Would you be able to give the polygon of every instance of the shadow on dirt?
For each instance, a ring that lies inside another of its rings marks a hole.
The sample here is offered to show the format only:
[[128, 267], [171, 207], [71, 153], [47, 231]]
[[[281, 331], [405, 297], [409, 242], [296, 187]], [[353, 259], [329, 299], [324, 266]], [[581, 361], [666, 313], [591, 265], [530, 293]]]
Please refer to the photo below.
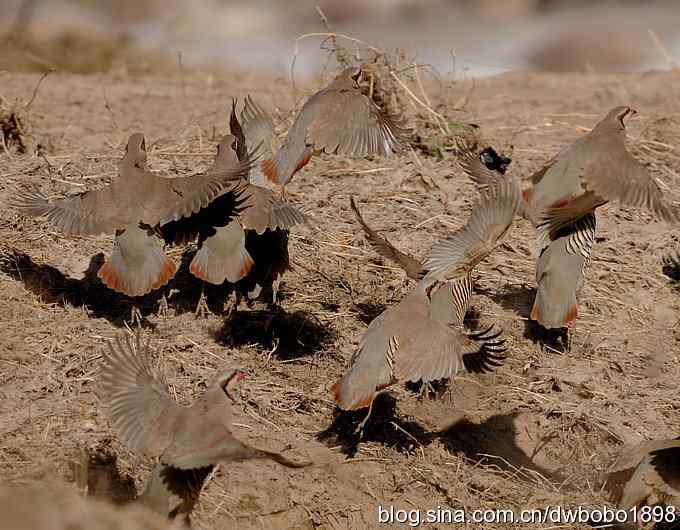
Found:
[[662, 263], [662, 273], [669, 278], [670, 282], [674, 289], [680, 290], [680, 253], [676, 254], [670, 254], [664, 257]]
[[218, 342], [233, 347], [255, 344], [266, 350], [270, 351], [280, 359], [285, 360], [298, 359], [321, 351], [333, 344], [337, 337], [337, 331], [331, 326], [320, 321], [314, 314], [307, 311], [297, 311], [290, 313], [278, 306], [268, 310], [236, 311], [224, 324], [217, 334], [216, 338]]
[[540, 344], [545, 349], [549, 349], [555, 353], [568, 353], [571, 349], [571, 336], [568, 328], [546, 329], [536, 322], [529, 320], [525, 322], [525, 330], [523, 336], [534, 343]]
[[495, 302], [505, 309], [513, 312], [519, 316], [528, 319], [530, 314], [536, 290], [525, 285], [504, 285], [499, 289], [487, 289], [476, 286], [475, 293], [482, 294]]
[[[187, 269], [193, 253], [185, 253], [176, 275], [167, 285], [142, 297], [130, 297], [107, 288], [96, 275], [104, 260], [104, 255], [100, 253], [91, 258], [87, 271], [82, 279], [69, 278], [52, 265], [37, 263], [26, 253], [14, 249], [5, 251], [0, 257], [0, 271], [17, 281], [22, 282], [26, 289], [48, 304], [70, 305], [74, 307], [85, 307], [94, 318], [104, 318], [117, 327], [121, 327], [132, 320], [132, 312], [135, 308], [142, 317], [142, 326], [155, 326], [147, 317], [158, 314], [165, 306], [178, 314], [195, 312], [203, 292], [209, 310], [217, 315], [224, 315], [226, 302], [234, 295], [235, 287], [227, 282], [220, 285], [205, 283], [193, 276]], [[311, 315], [305, 316], [301, 314], [287, 315], [278, 306], [273, 306], [271, 311], [263, 311], [272, 315], [275, 335], [265, 340], [260, 327], [255, 339], [270, 348], [273, 339], [281, 339], [280, 349], [293, 352], [316, 351], [333, 340], [334, 332], [326, 328]], [[260, 312], [251, 318], [244, 315], [237, 316], [236, 329], [241, 329], [248, 318], [258, 321]], [[246, 343], [248, 338], [239, 334], [241, 344]]]
[[[70, 305], [76, 307], [87, 307], [92, 316], [104, 318], [117, 327], [121, 327], [131, 319], [131, 313], [135, 306], [144, 317], [158, 309], [158, 301], [162, 295], [160, 291], [135, 299], [115, 292], [107, 288], [96, 275], [104, 260], [103, 254], [98, 254], [92, 257], [83, 279], [71, 279], [51, 265], [35, 263], [29, 255], [17, 250], [12, 250], [4, 254], [0, 259], [0, 271], [14, 279], [23, 283], [26, 289], [48, 304]], [[142, 325], [151, 325], [145, 318]]]
[[355, 303], [354, 306], [358, 311], [358, 318], [364, 323], [368, 325], [378, 316], [388, 308], [385, 304], [379, 303], [369, 302], [365, 303]]
[[355, 411], [346, 411], [336, 408], [333, 422], [329, 427], [317, 435], [318, 440], [330, 447], [340, 445], [342, 452], [351, 458], [356, 455], [360, 443], [374, 441], [401, 452], [411, 452], [421, 446], [428, 446], [435, 437], [416, 422], [399, 419], [396, 415], [396, 399], [387, 393], [382, 393], [375, 398], [370, 417], [364, 426], [362, 436], [357, 429], [368, 413], [368, 408]]
[[535, 472], [548, 479], [560, 479], [549, 471], [536, 464], [516, 443], [518, 432], [514, 420], [518, 414], [498, 414], [490, 417], [480, 423], [476, 423], [464, 418], [438, 433], [438, 437], [450, 452], [462, 452], [471, 462], [487, 465], [491, 465], [516, 476], [521, 480], [536, 482]]

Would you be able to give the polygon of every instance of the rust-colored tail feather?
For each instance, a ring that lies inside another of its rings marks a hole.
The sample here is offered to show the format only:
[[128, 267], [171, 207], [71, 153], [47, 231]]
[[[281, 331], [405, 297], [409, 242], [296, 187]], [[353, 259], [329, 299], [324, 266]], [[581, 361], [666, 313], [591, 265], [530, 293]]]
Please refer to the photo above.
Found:
[[343, 380], [339, 380], [331, 386], [330, 390], [333, 396], [336, 403], [339, 404], [341, 400], [340, 396], [341, 390], [341, 381]]
[[177, 269], [176, 264], [169, 258], [166, 255], [158, 275], [145, 282], [140, 278], [134, 278], [135, 274], [142, 274], [141, 271], [128, 271], [124, 269], [124, 264], [120, 264], [112, 260], [107, 260], [100, 268], [97, 275], [107, 287], [115, 291], [131, 296], [141, 296], [151, 291], [159, 288], [165, 285], [175, 276]]

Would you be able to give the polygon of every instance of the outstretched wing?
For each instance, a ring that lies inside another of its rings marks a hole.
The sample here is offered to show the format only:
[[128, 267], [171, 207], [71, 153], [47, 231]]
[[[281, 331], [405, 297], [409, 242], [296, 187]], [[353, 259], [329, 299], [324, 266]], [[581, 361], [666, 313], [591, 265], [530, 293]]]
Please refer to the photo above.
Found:
[[279, 143], [275, 134], [273, 122], [271, 116], [250, 97], [246, 95], [244, 108], [241, 113], [241, 119], [243, 132], [245, 136], [247, 149], [249, 153], [253, 153], [261, 145], [262, 158], [261, 162], [255, 165], [250, 172], [249, 183], [264, 186], [268, 180], [263, 172], [263, 167], [268, 167], [273, 164], [274, 154], [279, 150]]
[[159, 232], [166, 243], [175, 245], [186, 244], [198, 239], [203, 240], [215, 234], [217, 228], [227, 226], [244, 208], [245, 196], [241, 187], [237, 189], [220, 195], [207, 206], [191, 216], [167, 223], [160, 228]]
[[188, 177], [164, 178], [145, 172], [145, 176], [149, 181], [150, 194], [148, 202], [145, 204], [143, 221], [150, 226], [164, 225], [168, 223], [196, 213], [207, 206], [216, 198], [227, 191], [235, 189], [246, 180], [253, 162], [249, 157], [242, 161], [235, 161], [229, 164], [225, 163], [216, 164], [203, 174]]
[[294, 226], [308, 222], [308, 217], [294, 206], [285, 200], [278, 198], [272, 190], [259, 186], [250, 184], [244, 189], [244, 210], [239, 216], [240, 221], [244, 228], [255, 230], [259, 235], [268, 230], [282, 229], [287, 230]]
[[119, 181], [98, 190], [87, 191], [71, 197], [56, 199], [50, 199], [35, 187], [18, 193], [9, 201], [9, 205], [17, 209], [23, 214], [35, 217], [44, 217], [58, 229], [66, 234], [75, 235], [96, 235], [102, 233], [112, 233], [123, 228], [128, 224], [129, 210], [129, 201], [125, 200], [123, 190]]
[[351, 207], [354, 212], [358, 222], [361, 226], [367, 239], [376, 252], [385, 258], [395, 263], [404, 270], [409, 278], [417, 281], [421, 278], [423, 269], [422, 263], [412, 256], [401, 251], [395, 247], [388, 241], [367, 225], [356, 205], [353, 197], [350, 197], [350, 203]]
[[424, 267], [428, 272], [425, 277], [426, 282], [437, 280], [442, 281], [459, 278], [468, 273], [481, 261], [486, 258], [501, 240], [505, 237], [519, 206], [520, 197], [519, 186], [513, 178], [504, 177], [499, 179], [482, 192], [480, 202], [476, 205], [466, 226], [454, 233], [449, 238], [434, 245], [424, 262]]
[[586, 188], [606, 200], [619, 200], [623, 205], [646, 209], [662, 220], [673, 224], [680, 220], [678, 209], [673, 207], [665, 198], [662, 191], [645, 167], [629, 154], [624, 146], [622, 149], [616, 149], [613, 155], [586, 162], [581, 179]]
[[661, 220], [671, 223], [680, 222], [680, 211], [665, 198], [663, 192], [644, 166], [632, 157], [623, 145], [608, 146], [607, 154], [584, 161], [580, 175], [581, 182], [587, 191], [573, 199], [567, 198], [564, 204], [551, 207], [544, 212], [539, 223], [541, 229], [549, 230], [551, 237], [559, 230], [584, 216], [595, 208], [609, 201], [618, 200], [625, 206], [647, 209]]
[[500, 365], [505, 358], [502, 353], [506, 350], [503, 339], [499, 339], [501, 332], [491, 333], [491, 327], [478, 334], [466, 335], [454, 328], [431, 319], [422, 322], [419, 332], [415, 335], [399, 350], [394, 362], [394, 372], [397, 379], [404, 381], [419, 381], [428, 382], [433, 380], [454, 377], [462, 368], [475, 373], [489, 372]]
[[158, 430], [159, 418], [169, 416], [169, 412], [178, 407], [170, 397], [166, 388], [151, 370], [148, 361], [148, 345], [141, 346], [141, 332], [138, 331], [133, 342], [128, 334], [116, 337], [114, 342], [108, 342], [109, 352], [104, 355], [100, 373], [101, 397], [108, 406], [114, 429], [128, 448], [134, 451], [146, 452], [159, 434]]
[[384, 111], [360, 91], [358, 87], [339, 90], [330, 90], [319, 92], [310, 99], [305, 106], [309, 111], [313, 111], [313, 117], [307, 128], [307, 142], [317, 150], [351, 156], [363, 156], [370, 155], [389, 156], [403, 148], [409, 131], [404, 125], [401, 117]]

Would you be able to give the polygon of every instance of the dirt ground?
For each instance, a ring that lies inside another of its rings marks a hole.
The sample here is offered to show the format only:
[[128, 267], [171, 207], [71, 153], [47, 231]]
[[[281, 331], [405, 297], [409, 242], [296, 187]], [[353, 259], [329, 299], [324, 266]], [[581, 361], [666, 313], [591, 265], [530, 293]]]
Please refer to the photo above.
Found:
[[[231, 323], [221, 315], [219, 293], [210, 294], [213, 314], [198, 318], [193, 313], [202, 288], [183, 268], [167, 287], [136, 302], [105, 289], [93, 273], [112, 243], [112, 237], [66, 237], [43, 221], [20, 217], [6, 206], [0, 210], [0, 471], [4, 484], [30, 484], [56, 479], [73, 480], [72, 464], [80, 448], [98, 446], [116, 451], [121, 475], [143, 487], [150, 463], [126, 451], [111, 431], [105, 408], [96, 396], [98, 367], [106, 339], [122, 329], [136, 304], [164, 375], [180, 401], [189, 402], [219, 365], [240, 365], [253, 373], [243, 384], [237, 434], [255, 445], [311, 458], [318, 465], [293, 471], [262, 460], [221, 466], [208, 482], [193, 519], [194, 528], [375, 528], [378, 505], [409, 509], [519, 509], [606, 503], [600, 490], [602, 475], [623, 443], [680, 435], [678, 328], [680, 293], [662, 270], [662, 258], [678, 244], [678, 231], [643, 213], [610, 205], [599, 210], [597, 239], [569, 352], [560, 342], [537, 331], [528, 320], [534, 289], [534, 235], [530, 224], [518, 218], [507, 242], [479, 267], [468, 321], [473, 328], [495, 321], [507, 334], [509, 359], [496, 373], [482, 376], [461, 375], [438, 397], [420, 397], [417, 389], [398, 386], [379, 399], [364, 440], [358, 443], [350, 432], [357, 419], [343, 416], [336, 421], [328, 387], [340, 376], [370, 320], [413, 288], [404, 274], [369, 249], [350, 213], [349, 197], [354, 195], [367, 220], [402, 248], [422, 256], [430, 244], [465, 223], [476, 195], [425, 109], [408, 106], [407, 112], [425, 147], [401, 158], [352, 161], [329, 156], [312, 161], [288, 187], [295, 200], [313, 215], [320, 230], [300, 229], [291, 234], [293, 269], [284, 279], [280, 312], [270, 314], [263, 304], [242, 308]], [[30, 153], [0, 150], [0, 204], [22, 183], [33, 182], [52, 195], [99, 186], [114, 175], [128, 135], [138, 130], [146, 133], [151, 168], [173, 176], [204, 168], [211, 162], [216, 138], [225, 131], [229, 98], [249, 93], [272, 113], [283, 131], [300, 99], [285, 81], [233, 75], [138, 76], [53, 74], [44, 81], [28, 109], [39, 75], [1, 72], [2, 112], [16, 111], [23, 121]], [[673, 73], [564, 75], [515, 73], [493, 78], [427, 88], [433, 107], [456, 129], [475, 123], [483, 140], [514, 158], [510, 169], [524, 178], [591, 126], [612, 106], [626, 102], [641, 112], [629, 125], [629, 144], [677, 202], [680, 198], [680, 76]], [[533, 528], [529, 525], [494, 524], [495, 528]], [[171, 250], [179, 263], [186, 249]]]

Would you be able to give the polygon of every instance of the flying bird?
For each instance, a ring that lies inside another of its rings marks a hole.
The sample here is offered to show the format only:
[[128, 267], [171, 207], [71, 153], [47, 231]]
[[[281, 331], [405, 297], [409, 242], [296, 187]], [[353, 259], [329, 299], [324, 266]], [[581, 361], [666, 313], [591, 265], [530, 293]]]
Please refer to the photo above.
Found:
[[382, 109], [361, 91], [359, 84], [365, 71], [361, 66], [346, 68], [340, 72], [330, 84], [310, 97], [299, 112], [284, 141], [272, 158], [264, 158], [260, 166], [262, 174], [271, 182], [283, 187], [290, 181], [294, 174], [308, 163], [313, 155], [324, 153], [358, 157], [370, 155], [389, 156], [403, 148], [409, 132], [400, 116]]
[[[361, 429], [371, 413], [371, 407], [377, 393], [396, 383], [421, 380], [426, 382], [455, 376], [462, 368], [478, 374], [491, 371], [503, 361], [504, 340], [499, 339], [501, 332], [492, 333], [492, 326], [478, 333], [465, 334], [462, 326], [471, 291], [470, 273], [473, 267], [489, 254], [507, 232], [519, 204], [519, 188], [513, 179], [507, 178], [499, 181], [483, 193], [466, 226], [432, 248], [419, 268], [416, 259], [391, 249], [392, 245], [369, 229], [369, 240], [385, 255], [404, 265], [407, 274], [418, 282], [415, 290], [396, 305], [389, 308], [372, 321], [361, 340], [346, 372], [330, 389], [336, 402], [342, 410], [354, 410], [369, 407], [368, 414], [360, 426]], [[359, 214], [361, 226], [367, 226]]]
[[[167, 243], [185, 243], [198, 238], [198, 250], [190, 264], [189, 271], [204, 281], [218, 285], [224, 282], [239, 283], [250, 297], [256, 298], [266, 286], [272, 289], [272, 303], [276, 304], [279, 285], [283, 274], [290, 268], [288, 249], [289, 230], [295, 226], [310, 221], [306, 215], [274, 191], [255, 182], [263, 182], [255, 165], [244, 183], [239, 187], [237, 196], [232, 190], [227, 190], [193, 215], [167, 225], [161, 231]], [[251, 158], [254, 151], [262, 152], [264, 156], [271, 155], [271, 143], [274, 136], [270, 120], [262, 110], [251, 98], [247, 96], [242, 114], [243, 128], [236, 114], [236, 100], [232, 102], [230, 121], [231, 134], [226, 136], [218, 145], [218, 151], [213, 167], [217, 170], [224, 166], [230, 166]]]
[[[146, 167], [147, 156], [144, 135], [137, 133], [130, 136], [123, 159], [119, 162], [119, 176], [111, 184], [99, 189], [64, 198], [51, 199], [35, 188], [21, 192], [10, 202], [22, 213], [31, 216], [44, 217], [59, 230], [69, 235], [97, 235], [103, 233], [115, 233], [114, 250], [96, 274], [109, 288], [130, 296], [141, 296], [166, 284], [175, 275], [176, 265], [164, 252], [161, 240], [156, 234], [155, 228], [193, 214], [209, 203], [225, 189], [234, 189], [247, 174], [251, 164], [250, 160], [237, 161], [195, 176], [175, 178], [162, 178], [148, 171]], [[225, 211], [225, 216], [233, 215], [233, 211]]]
[[214, 465], [223, 462], [243, 461], [250, 459], [270, 459], [284, 466], [295, 468], [310, 465], [293, 461], [278, 453], [254, 448], [238, 440], [232, 432], [232, 407], [236, 400], [234, 393], [237, 383], [245, 377], [245, 372], [236, 368], [225, 368], [217, 372], [208, 384], [205, 392], [188, 407], [179, 406], [171, 397], [165, 385], [150, 366], [148, 342], [143, 344], [139, 330], [134, 339], [125, 334], [108, 343], [108, 353], [104, 355], [100, 375], [100, 398], [108, 408], [114, 431], [131, 451], [154, 459], [157, 465], [142, 500], [152, 507], [163, 507], [162, 512], [169, 515], [164, 509], [173, 498], [177, 503], [170, 511], [192, 506], [196, 499], [191, 499], [192, 485], [202, 482]]

